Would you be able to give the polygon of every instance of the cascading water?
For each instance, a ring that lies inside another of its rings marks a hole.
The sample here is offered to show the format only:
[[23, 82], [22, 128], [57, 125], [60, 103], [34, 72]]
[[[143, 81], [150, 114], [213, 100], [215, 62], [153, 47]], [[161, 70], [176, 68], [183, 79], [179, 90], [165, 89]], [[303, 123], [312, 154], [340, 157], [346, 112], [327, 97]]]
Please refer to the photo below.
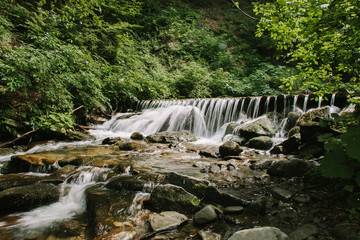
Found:
[[[222, 99], [218, 98], [210, 99], [168, 100], [146, 101], [140, 102], [137, 106], [137, 111], [142, 111], [141, 115], [136, 115], [127, 119], [117, 120], [112, 120], [110, 126], [102, 126], [111, 133], [122, 134], [122, 136], [129, 137], [131, 133], [136, 131], [141, 132], [146, 135], [162, 131], [175, 131], [186, 130], [190, 131], [200, 138], [211, 138], [215, 136], [222, 136], [221, 131], [225, 131], [225, 125], [231, 122], [245, 122], [259, 117], [270, 112], [277, 112], [283, 115], [285, 119], [279, 122], [276, 114], [273, 114], [273, 120], [278, 129], [277, 137], [284, 137], [286, 133], [284, 126], [286, 125], [286, 117], [289, 112], [294, 111], [305, 112], [312, 108], [320, 107], [322, 103], [322, 98], [318, 98], [318, 101], [314, 101], [314, 98], [307, 95], [301, 95], [303, 101], [299, 100], [299, 96], [287, 95], [275, 96], [231, 98]], [[331, 95], [331, 100], [333, 107], [335, 102], [335, 95]]]
[[[58, 202], [45, 206], [37, 208], [31, 211], [14, 215], [12, 216], [20, 218], [15, 223], [7, 228], [12, 230], [17, 238], [22, 238], [42, 233], [48, 229], [68, 219], [70, 219], [83, 213], [86, 208], [85, 191], [87, 187], [96, 183], [96, 181], [104, 181], [107, 179], [107, 175], [110, 170], [106, 168], [95, 168], [83, 167], [78, 170], [76, 174], [71, 175], [61, 186], [61, 196]], [[21, 228], [21, 232], [17, 230]]]

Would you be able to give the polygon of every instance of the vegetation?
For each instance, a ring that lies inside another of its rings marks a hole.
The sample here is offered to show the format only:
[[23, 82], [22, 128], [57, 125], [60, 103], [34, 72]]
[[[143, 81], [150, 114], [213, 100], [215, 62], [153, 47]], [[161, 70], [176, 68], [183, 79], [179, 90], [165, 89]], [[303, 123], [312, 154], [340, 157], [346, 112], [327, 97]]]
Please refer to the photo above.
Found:
[[[144, 99], [184, 98], [197, 97], [215, 97], [276, 94], [282, 91], [279, 87], [281, 78], [293, 75], [293, 70], [273, 62], [269, 56], [273, 50], [272, 45], [254, 36], [256, 22], [240, 14], [230, 1], [199, 1], [195, 2], [175, 0], [170, 1], [160, 0], [132, 1], [102, 0], [33, 0], [29, 1], [13, 0], [0, 0], [0, 141], [9, 140], [20, 134], [40, 128], [44, 130], [65, 132], [72, 128], [73, 122], [84, 123], [87, 115], [107, 111], [123, 111], [130, 107], [133, 102]], [[251, 13], [252, 7], [250, 2], [244, 0], [243, 7]], [[84, 107], [73, 113], [78, 106]]]

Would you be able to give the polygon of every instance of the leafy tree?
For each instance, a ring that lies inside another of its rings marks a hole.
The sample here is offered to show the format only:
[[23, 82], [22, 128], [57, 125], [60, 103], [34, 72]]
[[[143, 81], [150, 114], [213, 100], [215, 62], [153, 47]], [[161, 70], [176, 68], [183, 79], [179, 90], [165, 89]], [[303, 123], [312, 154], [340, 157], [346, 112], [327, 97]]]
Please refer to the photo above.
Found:
[[295, 64], [299, 71], [298, 75], [284, 79], [284, 86], [291, 92], [296, 85], [303, 85], [309, 88], [313, 92], [319, 95], [336, 92], [344, 91], [351, 95], [353, 102], [359, 103], [360, 85], [359, 77], [360, 73], [360, 26], [359, 22], [360, 2], [351, 0], [296, 0], [290, 1], [278, 0], [275, 2], [263, 4], [256, 2], [254, 12], [261, 18], [258, 24], [257, 37], [268, 33], [276, 42], [276, 47], [279, 52], [278, 57], [284, 57], [290, 64]]

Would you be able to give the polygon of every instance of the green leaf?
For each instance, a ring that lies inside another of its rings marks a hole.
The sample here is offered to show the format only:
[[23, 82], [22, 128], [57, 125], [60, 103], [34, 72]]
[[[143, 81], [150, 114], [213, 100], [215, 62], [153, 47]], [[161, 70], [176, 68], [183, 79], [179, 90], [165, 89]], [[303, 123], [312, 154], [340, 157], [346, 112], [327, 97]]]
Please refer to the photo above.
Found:
[[286, 0], [277, 0], [277, 3], [281, 5], [285, 5], [286, 4]]
[[328, 152], [323, 159], [321, 163], [321, 168], [322, 172], [325, 177], [334, 178], [350, 179], [354, 176], [355, 172], [354, 168], [351, 165], [346, 154], [344, 150], [338, 149], [340, 150], [336, 150]]
[[341, 136], [341, 140], [345, 143], [346, 147], [345, 147], [347, 155], [352, 158], [359, 160], [360, 160], [360, 149], [359, 145], [360, 135], [360, 126], [350, 126], [345, 133]]

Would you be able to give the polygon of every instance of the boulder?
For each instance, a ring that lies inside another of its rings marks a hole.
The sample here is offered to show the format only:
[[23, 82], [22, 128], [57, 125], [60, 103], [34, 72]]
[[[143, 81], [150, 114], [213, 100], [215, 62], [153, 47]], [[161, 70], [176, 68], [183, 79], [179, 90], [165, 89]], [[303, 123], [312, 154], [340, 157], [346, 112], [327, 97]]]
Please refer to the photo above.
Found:
[[145, 138], [145, 137], [142, 133], [138, 132], [135, 132], [131, 134], [130, 138], [134, 140], [144, 140]]
[[228, 141], [224, 143], [219, 147], [219, 152], [222, 157], [229, 156], [234, 156], [238, 155], [243, 151], [239, 144], [233, 141]]
[[299, 112], [289, 112], [287, 116], [287, 121], [285, 127], [286, 130], [288, 131], [294, 127], [295, 127], [296, 124], [298, 119], [301, 117], [301, 113]]
[[165, 211], [167, 212], [162, 212], [158, 214], [155, 213], [150, 215], [149, 218], [150, 225], [154, 232], [158, 232], [161, 231], [174, 229], [176, 228], [183, 223], [189, 219], [184, 215], [174, 211]]
[[290, 238], [283, 232], [279, 229], [274, 227], [261, 227], [259, 228], [247, 229], [239, 231], [233, 234], [228, 240], [258, 240], [262, 239], [271, 240], [289, 240]]
[[290, 137], [296, 134], [300, 134], [300, 127], [298, 126], [294, 126], [296, 127], [291, 128], [288, 133], [288, 137]]
[[197, 141], [197, 138], [192, 134], [188, 131], [169, 131], [167, 132], [161, 132], [149, 135], [145, 138], [150, 142], [159, 143], [167, 143], [186, 142], [190, 142]]
[[265, 136], [258, 136], [260, 137], [255, 137], [250, 139], [246, 144], [247, 147], [263, 150], [267, 150], [271, 148], [273, 144], [272, 139], [271, 137]]
[[245, 212], [247, 214], [255, 216], [262, 216], [264, 215], [266, 211], [267, 200], [265, 197], [261, 197], [253, 201], [246, 207]]
[[156, 211], [175, 211], [183, 213], [190, 213], [194, 212], [198, 210], [199, 199], [194, 195], [188, 192], [181, 187], [170, 184], [163, 185], [159, 185], [154, 188], [151, 195], [150, 203]]
[[267, 173], [272, 176], [287, 177], [303, 176], [309, 169], [310, 171], [309, 165], [304, 161], [297, 159], [293, 159], [291, 160], [283, 160], [275, 162], [268, 168]]
[[283, 154], [287, 154], [298, 153], [301, 143], [301, 136], [299, 133], [293, 135], [281, 143], [275, 146], [274, 147], [270, 152], [274, 154], [278, 154], [282, 153]]
[[128, 151], [137, 150], [141, 149], [145, 147], [145, 144], [136, 141], [126, 140], [120, 140], [122, 141], [117, 141], [112, 147], [112, 149], [117, 150], [123, 150]]
[[69, 131], [71, 132], [67, 132], [66, 136], [67, 140], [74, 141], [86, 141], [95, 140], [95, 137], [88, 134], [77, 131]]
[[233, 141], [239, 144], [239, 145], [243, 145], [245, 143], [245, 139], [236, 135], [228, 134], [224, 136], [222, 140], [225, 142], [228, 141]]
[[241, 127], [241, 124], [236, 122], [231, 122], [226, 126], [225, 135], [232, 134], [234, 134], [236, 130], [240, 125]]
[[203, 208], [194, 215], [194, 222], [197, 224], [205, 224], [213, 221], [217, 219], [217, 214], [214, 206], [212, 205], [207, 205], [207, 206]]
[[242, 206], [229, 206], [225, 208], [223, 212], [225, 213], [223, 214], [239, 214], [243, 213], [244, 209], [244, 207]]
[[114, 144], [119, 141], [123, 140], [122, 139], [121, 137], [107, 137], [109, 138], [105, 138], [102, 142], [103, 145], [110, 145]]
[[240, 137], [244, 137], [247, 141], [254, 137], [265, 136], [271, 137], [275, 135], [275, 127], [273, 123], [270, 119], [266, 117], [263, 117], [256, 120], [253, 122], [248, 123], [244, 125], [239, 128]]
[[146, 183], [148, 182], [143, 179], [139, 178], [139, 176], [127, 175], [118, 175], [120, 176], [113, 177], [105, 186], [106, 188], [115, 190], [119, 191], [123, 190], [134, 191], [143, 191]]
[[200, 230], [198, 233], [198, 234], [202, 240], [221, 240], [222, 238], [223, 237], [219, 234], [211, 232], [207, 232], [203, 230]]
[[319, 230], [315, 225], [309, 224], [305, 224], [293, 232], [289, 235], [290, 239], [295, 240], [305, 240], [312, 236], [316, 236], [319, 234]]
[[2, 214], [28, 210], [44, 205], [49, 204], [58, 200], [60, 196], [59, 188], [52, 184], [38, 183], [24, 186], [20, 186], [7, 189], [0, 192], [0, 211]]
[[273, 187], [271, 190], [272, 195], [277, 199], [283, 201], [287, 201], [291, 199], [294, 194], [294, 193], [288, 190], [278, 187]]

